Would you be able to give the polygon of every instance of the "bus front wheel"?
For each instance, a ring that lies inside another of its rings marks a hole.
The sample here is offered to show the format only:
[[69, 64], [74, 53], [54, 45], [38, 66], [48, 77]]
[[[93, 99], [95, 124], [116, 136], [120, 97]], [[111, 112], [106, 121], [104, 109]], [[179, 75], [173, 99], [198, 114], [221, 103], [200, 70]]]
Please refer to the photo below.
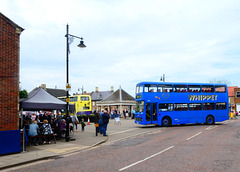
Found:
[[168, 117], [164, 117], [162, 120], [162, 126], [165, 127], [171, 126], [171, 119]]
[[210, 116], [207, 116], [206, 120], [206, 124], [209, 125], [211, 125], [215, 123], [214, 118], [212, 115], [208, 115]]

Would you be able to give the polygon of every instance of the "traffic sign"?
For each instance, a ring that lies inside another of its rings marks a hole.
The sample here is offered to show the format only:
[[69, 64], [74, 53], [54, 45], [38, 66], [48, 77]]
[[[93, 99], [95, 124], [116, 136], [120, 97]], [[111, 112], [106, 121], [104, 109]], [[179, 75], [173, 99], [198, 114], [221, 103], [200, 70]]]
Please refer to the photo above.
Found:
[[71, 91], [71, 86], [68, 82], [66, 85], [66, 91]]

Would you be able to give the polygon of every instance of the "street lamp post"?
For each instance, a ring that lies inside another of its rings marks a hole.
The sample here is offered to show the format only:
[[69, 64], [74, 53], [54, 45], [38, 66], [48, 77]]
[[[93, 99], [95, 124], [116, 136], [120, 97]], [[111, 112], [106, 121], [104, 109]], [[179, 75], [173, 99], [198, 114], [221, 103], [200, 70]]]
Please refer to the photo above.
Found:
[[65, 34], [66, 40], [66, 83], [67, 93], [66, 98], [67, 96], [66, 103], [67, 101], [66, 106], [66, 131], [65, 138], [66, 142], [69, 141], [70, 141], [69, 132], [69, 123], [70, 119], [69, 112], [69, 101], [70, 103], [69, 96], [69, 91], [70, 87], [69, 80], [69, 40], [70, 36], [72, 38], [77, 38], [81, 40], [79, 45], [78, 46], [78, 47], [83, 48], [87, 47], [84, 44], [83, 38], [69, 34], [69, 26], [67, 23], [66, 28], [66, 36]]
[[164, 73], [162, 77], [161, 75], [160, 81], [161, 81], [165, 82], [165, 75]]

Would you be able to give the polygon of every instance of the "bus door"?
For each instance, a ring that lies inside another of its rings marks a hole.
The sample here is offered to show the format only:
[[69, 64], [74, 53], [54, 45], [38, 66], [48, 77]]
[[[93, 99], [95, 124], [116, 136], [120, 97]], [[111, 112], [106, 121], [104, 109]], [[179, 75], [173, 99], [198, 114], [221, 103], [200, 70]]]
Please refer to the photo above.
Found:
[[146, 103], [146, 124], [156, 124], [157, 122], [157, 103]]

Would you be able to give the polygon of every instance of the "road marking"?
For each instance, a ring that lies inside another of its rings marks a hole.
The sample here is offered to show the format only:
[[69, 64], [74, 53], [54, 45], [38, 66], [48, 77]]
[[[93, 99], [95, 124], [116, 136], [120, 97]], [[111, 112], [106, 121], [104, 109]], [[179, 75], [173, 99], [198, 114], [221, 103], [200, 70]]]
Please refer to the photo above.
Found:
[[210, 126], [205, 129], [206, 130], [211, 130], [209, 129], [213, 126]]
[[145, 161], [158, 155], [165, 152], [166, 151], [167, 151], [173, 148], [175, 146], [171, 146], [171, 147], [165, 149], [161, 151], [146, 158], [142, 160], [138, 161], [123, 168], [119, 169], [119, 171], [122, 171], [127, 169], [140, 163]]
[[187, 141], [201, 134], [203, 132], [200, 132], [186, 139]]
[[110, 141], [109, 141], [104, 144], [109, 145], [116, 142], [124, 140], [131, 138], [133, 138], [140, 135], [149, 134], [150, 132], [150, 135], [153, 131], [154, 133], [159, 132], [163, 132], [160, 130], [157, 131], [153, 130], [151, 131], [149, 131], [136, 134], [132, 135], [122, 138]]
[[122, 130], [124, 131], [110, 133], [109, 135], [113, 135], [122, 133], [134, 130], [138, 129], [136, 128], [132, 128], [134, 129]]
[[217, 126], [213, 126], [215, 127], [211, 126], [205, 129], [206, 131], [209, 130], [219, 127]]

